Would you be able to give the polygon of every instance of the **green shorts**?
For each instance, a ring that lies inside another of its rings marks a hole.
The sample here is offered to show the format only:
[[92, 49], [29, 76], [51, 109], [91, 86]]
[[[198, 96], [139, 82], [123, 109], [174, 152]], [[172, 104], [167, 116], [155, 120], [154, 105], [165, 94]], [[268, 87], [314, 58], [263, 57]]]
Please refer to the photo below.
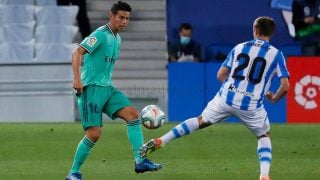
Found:
[[81, 120], [84, 131], [89, 127], [96, 126], [102, 126], [102, 112], [106, 114], [111, 118], [114, 119], [117, 117], [116, 112], [127, 106], [131, 106], [132, 104], [125, 94], [124, 94], [116, 88], [112, 86], [100, 86], [90, 85], [83, 88], [83, 93], [78, 96], [78, 106], [80, 113]]

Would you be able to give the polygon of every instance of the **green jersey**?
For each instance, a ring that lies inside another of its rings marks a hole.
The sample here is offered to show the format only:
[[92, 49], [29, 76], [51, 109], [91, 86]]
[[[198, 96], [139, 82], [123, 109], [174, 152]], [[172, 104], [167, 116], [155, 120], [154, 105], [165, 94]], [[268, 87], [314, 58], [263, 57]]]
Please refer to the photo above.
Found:
[[111, 80], [115, 62], [119, 55], [120, 51], [121, 38], [120, 38], [119, 34], [115, 35], [110, 29], [109, 25], [105, 25], [100, 27], [93, 32], [80, 43], [80, 46], [87, 50], [88, 53], [84, 54], [83, 63], [81, 71], [81, 77], [83, 86], [92, 85], [104, 86], [108, 86], [112, 85], [112, 80]]

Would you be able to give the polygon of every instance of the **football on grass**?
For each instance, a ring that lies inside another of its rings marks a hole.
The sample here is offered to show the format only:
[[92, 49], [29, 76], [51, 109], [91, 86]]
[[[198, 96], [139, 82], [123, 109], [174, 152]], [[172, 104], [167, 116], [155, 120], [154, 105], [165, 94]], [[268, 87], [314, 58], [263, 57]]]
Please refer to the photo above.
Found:
[[141, 112], [141, 119], [143, 126], [149, 129], [156, 129], [162, 126], [165, 122], [166, 118], [165, 114], [158, 106], [154, 105], [149, 105], [145, 107], [144, 107], [142, 111]]

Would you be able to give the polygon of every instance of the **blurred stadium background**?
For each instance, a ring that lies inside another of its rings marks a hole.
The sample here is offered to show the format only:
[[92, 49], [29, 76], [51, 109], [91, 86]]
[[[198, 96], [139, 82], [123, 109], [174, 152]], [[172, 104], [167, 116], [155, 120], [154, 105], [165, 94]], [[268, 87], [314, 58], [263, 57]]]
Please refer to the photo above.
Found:
[[[173, 126], [175, 122], [199, 114], [220, 86], [215, 74], [221, 63], [214, 58], [217, 53], [227, 53], [233, 45], [252, 38], [252, 21], [259, 16], [269, 16], [275, 19], [278, 31], [270, 42], [283, 51], [287, 59], [288, 67], [291, 74], [291, 89], [287, 97], [274, 106], [265, 103], [275, 130], [275, 144], [274, 164], [271, 171], [276, 179], [319, 179], [320, 175], [319, 163], [320, 157], [319, 131], [320, 114], [320, 72], [317, 68], [320, 64], [320, 57], [301, 57], [299, 43], [293, 41], [290, 8], [291, 0], [259, 0], [227, 1], [207, 0], [195, 1], [189, 0], [127, 0], [133, 7], [132, 17], [127, 30], [121, 33], [122, 43], [120, 57], [116, 65], [113, 80], [114, 84], [128, 95], [136, 107], [141, 110], [147, 104], [157, 104], [163, 108], [168, 116], [169, 124], [157, 131], [144, 130], [148, 139], [161, 134]], [[21, 179], [54, 179], [63, 178], [69, 167], [77, 140], [82, 136], [81, 127], [78, 123], [64, 124], [68, 122], [75, 122], [79, 120], [75, 103], [75, 97], [71, 87], [72, 80], [71, 57], [72, 50], [81, 40], [76, 20], [78, 6], [57, 6], [55, 0], [0, 0], [0, 123], [0, 137], [2, 141], [0, 148], [0, 179]], [[237, 124], [224, 124], [212, 129], [216, 134], [209, 138], [204, 135], [211, 135], [212, 128], [197, 137], [212, 145], [208, 147], [198, 142], [196, 138], [188, 138], [186, 143], [179, 142], [176, 148], [153, 156], [174, 169], [167, 169], [159, 175], [152, 174], [153, 179], [221, 179], [255, 179], [258, 175], [258, 169], [251, 175], [252, 167], [257, 169], [256, 158], [252, 153], [242, 160], [237, 148], [243, 145], [238, 141], [244, 141], [244, 149], [239, 152], [255, 151], [254, 138]], [[203, 63], [181, 63], [167, 64], [167, 42], [177, 37], [179, 25], [184, 21], [192, 24], [194, 29], [193, 38], [201, 43]], [[122, 158], [114, 168], [101, 164], [96, 173], [92, 173], [96, 161], [117, 161], [109, 158], [104, 159], [96, 155], [88, 163], [86, 173], [94, 179], [113, 178], [120, 174], [122, 166], [131, 170], [132, 166], [127, 160], [129, 156], [120, 154]], [[108, 132], [96, 154], [103, 153], [106, 148], [109, 152], [129, 150], [122, 124], [111, 124], [106, 131], [112, 128], [117, 130]], [[87, 0], [88, 14], [92, 30], [106, 23], [107, 11], [114, 1], [110, 0]], [[232, 156], [221, 157], [213, 156], [208, 150], [223, 146], [222, 150], [212, 152], [225, 156], [221, 153], [227, 149]], [[178, 164], [169, 160], [178, 156], [177, 161], [182, 161], [185, 156], [194, 157], [186, 160], [181, 167], [175, 168]], [[120, 134], [125, 145], [118, 147], [119, 143], [107, 144]], [[243, 138], [238, 137], [226, 145], [222, 137], [237, 137], [240, 133], [245, 133]], [[193, 144], [200, 147], [191, 152], [185, 151], [178, 153], [179, 149], [189, 149]], [[123, 174], [114, 180], [133, 176], [133, 172]], [[194, 151], [202, 151], [205, 149], [203, 157], [195, 155]], [[132, 179], [148, 179], [148, 176], [142, 175]], [[229, 164], [232, 168], [218, 166], [224, 163]], [[249, 145], [243, 139], [251, 137]], [[236, 164], [242, 164], [241, 170], [231, 171], [240, 168]], [[217, 169], [210, 172], [211, 165]], [[218, 158], [217, 163], [209, 160]], [[39, 153], [43, 156], [32, 158]], [[193, 173], [185, 173], [184, 168]], [[47, 178], [45, 171], [50, 169]], [[229, 122], [238, 122], [235, 118]], [[222, 138], [221, 143], [215, 142]], [[295, 125], [302, 122], [305, 125]], [[211, 142], [217, 136], [221, 137]], [[234, 142], [236, 147], [230, 147]], [[202, 163], [202, 168], [196, 168]], [[47, 151], [47, 155], [40, 152]], [[56, 146], [52, 149], [46, 148]]]

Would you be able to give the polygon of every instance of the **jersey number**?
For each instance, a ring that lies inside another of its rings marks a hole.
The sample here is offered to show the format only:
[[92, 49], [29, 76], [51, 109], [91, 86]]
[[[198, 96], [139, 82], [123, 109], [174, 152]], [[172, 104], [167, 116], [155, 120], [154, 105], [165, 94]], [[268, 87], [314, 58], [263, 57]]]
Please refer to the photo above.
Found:
[[[266, 66], [266, 61], [264, 58], [260, 57], [255, 57], [249, 71], [248, 78], [248, 79], [251, 83], [256, 84], [261, 82], [262, 76]], [[240, 53], [237, 57], [237, 60], [240, 62], [238, 67], [236, 67], [232, 76], [232, 78], [239, 80], [241, 80], [240, 81], [245, 79], [245, 76], [241, 75], [242, 70], [243, 70], [248, 67], [250, 60], [250, 56], [244, 53]]]
[[97, 104], [93, 103], [89, 103], [89, 104], [90, 113], [99, 113], [99, 109]]

